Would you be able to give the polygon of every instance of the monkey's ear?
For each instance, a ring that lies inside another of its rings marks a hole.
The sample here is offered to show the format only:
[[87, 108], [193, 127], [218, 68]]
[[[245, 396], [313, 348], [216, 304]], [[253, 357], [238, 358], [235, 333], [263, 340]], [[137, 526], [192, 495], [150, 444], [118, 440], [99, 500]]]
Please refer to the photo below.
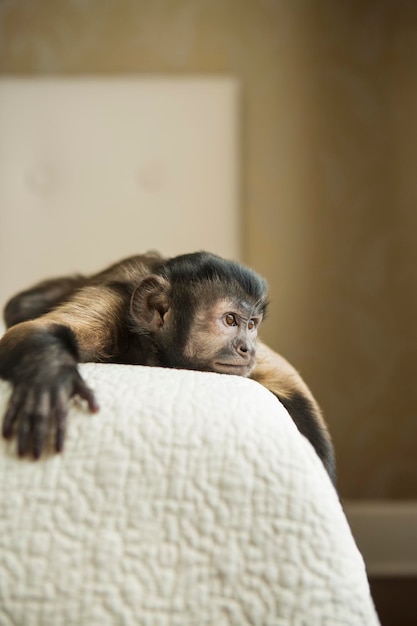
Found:
[[170, 306], [170, 283], [162, 277], [155, 275], [150, 275], [142, 281], [132, 294], [130, 305], [130, 312], [134, 320], [137, 321], [139, 327], [148, 330], [156, 331], [164, 325], [164, 317]]

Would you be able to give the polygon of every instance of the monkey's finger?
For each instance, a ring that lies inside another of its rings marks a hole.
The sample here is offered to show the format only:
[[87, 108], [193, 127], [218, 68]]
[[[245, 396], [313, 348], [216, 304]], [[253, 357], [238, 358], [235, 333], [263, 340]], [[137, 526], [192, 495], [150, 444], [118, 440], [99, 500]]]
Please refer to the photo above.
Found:
[[33, 430], [32, 424], [33, 425], [37, 418], [36, 395], [34, 390], [30, 389], [26, 395], [19, 410], [18, 417], [18, 441], [17, 443], [19, 456], [24, 456], [27, 451], [29, 442], [30, 435]]
[[68, 398], [66, 393], [63, 389], [59, 389], [57, 396], [56, 405], [53, 417], [55, 425], [55, 448], [56, 452], [62, 452], [64, 446], [64, 442], [66, 430], [66, 420], [68, 409]]
[[3, 437], [7, 439], [11, 438], [13, 431], [14, 425], [16, 421], [20, 406], [22, 402], [20, 394], [15, 391], [10, 399], [3, 421], [2, 428], [2, 433]]
[[40, 393], [37, 409], [38, 413], [33, 415], [32, 416], [33, 447], [33, 454], [35, 459], [39, 459], [42, 453], [42, 449], [46, 434], [48, 422], [48, 418], [50, 411], [50, 395], [45, 391]]
[[18, 455], [22, 457], [26, 453], [28, 446], [31, 429], [31, 421], [29, 415], [25, 412], [19, 417], [18, 438], [17, 446], [18, 448]]
[[80, 396], [83, 399], [87, 401], [90, 412], [98, 412], [99, 406], [95, 398], [94, 392], [88, 387], [81, 377], [77, 371], [77, 377], [74, 383], [74, 392]]
[[64, 445], [65, 436], [66, 432], [66, 421], [67, 411], [64, 409], [57, 409], [55, 416], [55, 423], [56, 427], [55, 436], [55, 448], [56, 452], [62, 452]]

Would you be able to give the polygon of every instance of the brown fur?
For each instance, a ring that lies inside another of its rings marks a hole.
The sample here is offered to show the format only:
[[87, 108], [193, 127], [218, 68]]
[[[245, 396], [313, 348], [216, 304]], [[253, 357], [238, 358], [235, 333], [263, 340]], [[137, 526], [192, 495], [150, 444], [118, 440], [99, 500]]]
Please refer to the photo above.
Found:
[[106, 361], [113, 357], [115, 350], [114, 341], [117, 336], [117, 326], [121, 316], [121, 312], [124, 304], [122, 297], [105, 286], [93, 286], [83, 288], [76, 293], [71, 300], [61, 305], [56, 309], [39, 319], [39, 323], [45, 324], [62, 324], [68, 326], [73, 332], [76, 337], [81, 361]]

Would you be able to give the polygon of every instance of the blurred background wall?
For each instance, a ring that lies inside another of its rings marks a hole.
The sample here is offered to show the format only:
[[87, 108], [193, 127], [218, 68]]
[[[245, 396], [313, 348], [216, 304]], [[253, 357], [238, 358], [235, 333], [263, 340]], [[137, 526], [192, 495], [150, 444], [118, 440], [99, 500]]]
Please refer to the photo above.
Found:
[[3, 0], [0, 4], [0, 75], [7, 76], [158, 74], [223, 74], [237, 77], [241, 85], [243, 260], [268, 278], [271, 292], [271, 313], [263, 331], [263, 338], [295, 364], [317, 396], [327, 417], [336, 446], [341, 496], [351, 498], [417, 498], [417, 387], [414, 380], [417, 351], [417, 174], [417, 5], [414, 1], [238, 0]]

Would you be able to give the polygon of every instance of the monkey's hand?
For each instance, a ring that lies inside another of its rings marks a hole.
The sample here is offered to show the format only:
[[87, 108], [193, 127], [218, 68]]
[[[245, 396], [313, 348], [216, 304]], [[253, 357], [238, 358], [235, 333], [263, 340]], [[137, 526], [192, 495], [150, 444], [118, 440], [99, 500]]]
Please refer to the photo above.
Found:
[[77, 368], [78, 359], [76, 341], [71, 331], [67, 327], [57, 325], [47, 329], [32, 327], [33, 323], [29, 322], [16, 326], [7, 333], [0, 342], [0, 376], [11, 382], [13, 386], [12, 394], [4, 417], [2, 431], [4, 437], [8, 439], [17, 433], [17, 443], [18, 455], [23, 456], [29, 452], [36, 458], [40, 457], [46, 441], [53, 437], [56, 452], [62, 451], [65, 436], [66, 420], [70, 399], [76, 394], [87, 401], [90, 411], [95, 412], [98, 408], [94, 395], [82, 379]]

